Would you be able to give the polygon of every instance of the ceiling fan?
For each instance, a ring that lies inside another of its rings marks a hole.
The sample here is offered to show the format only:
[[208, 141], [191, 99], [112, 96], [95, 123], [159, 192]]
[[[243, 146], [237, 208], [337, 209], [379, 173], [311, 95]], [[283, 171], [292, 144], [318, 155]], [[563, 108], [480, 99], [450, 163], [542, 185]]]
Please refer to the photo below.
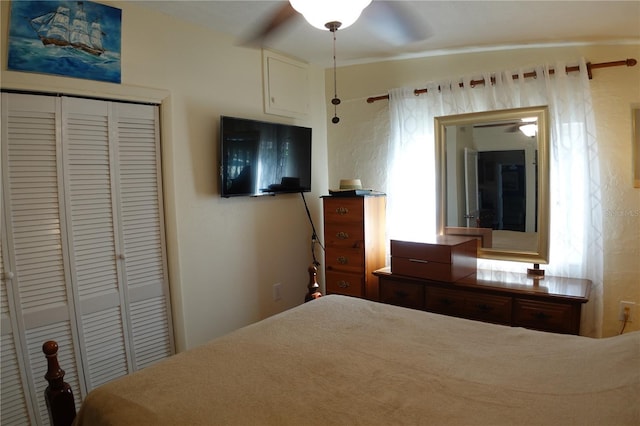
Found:
[[419, 21], [408, 7], [407, 2], [374, 0], [291, 0], [285, 2], [263, 21], [256, 31], [247, 38], [246, 43], [250, 45], [258, 45], [263, 43], [268, 39], [278, 33], [285, 30], [287, 26], [297, 19], [303, 17], [313, 26], [319, 29], [333, 31], [330, 23], [338, 22], [336, 29], [344, 29], [351, 25], [357, 20], [362, 20], [363, 24], [374, 28], [387, 43], [398, 46], [425, 40], [431, 35], [426, 23]]
[[337, 106], [341, 102], [337, 95], [336, 82], [336, 32], [349, 26], [361, 18], [365, 25], [370, 25], [390, 44], [394, 46], [401, 46], [424, 40], [429, 37], [430, 32], [424, 22], [420, 22], [407, 8], [403, 2], [394, 1], [366, 0], [289, 0], [268, 17], [246, 41], [244, 45], [264, 45], [269, 38], [280, 32], [285, 30], [287, 25], [302, 16], [313, 26], [318, 29], [331, 31], [333, 38], [334, 97], [331, 102], [334, 106], [334, 116], [331, 121], [336, 125], [340, 120], [337, 114]]
[[520, 131], [524, 134], [529, 137], [534, 137], [537, 133], [537, 124], [535, 118], [526, 118], [518, 121], [498, 122], [494, 123], [478, 124], [472, 127], [477, 128], [505, 127], [504, 131], [508, 133], [515, 133]]

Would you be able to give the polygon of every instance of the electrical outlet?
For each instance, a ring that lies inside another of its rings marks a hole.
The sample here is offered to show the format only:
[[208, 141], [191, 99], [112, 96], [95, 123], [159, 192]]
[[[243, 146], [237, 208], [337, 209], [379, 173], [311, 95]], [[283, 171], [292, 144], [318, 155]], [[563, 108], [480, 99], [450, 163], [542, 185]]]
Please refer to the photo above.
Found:
[[273, 300], [276, 301], [281, 300], [282, 296], [281, 295], [281, 283], [275, 283], [273, 286]]
[[625, 314], [625, 310], [628, 310], [628, 317], [627, 322], [632, 322], [633, 318], [633, 314], [635, 309], [635, 305], [637, 305], [633, 302], [625, 301], [620, 301], [619, 308], [619, 321], [624, 321]]

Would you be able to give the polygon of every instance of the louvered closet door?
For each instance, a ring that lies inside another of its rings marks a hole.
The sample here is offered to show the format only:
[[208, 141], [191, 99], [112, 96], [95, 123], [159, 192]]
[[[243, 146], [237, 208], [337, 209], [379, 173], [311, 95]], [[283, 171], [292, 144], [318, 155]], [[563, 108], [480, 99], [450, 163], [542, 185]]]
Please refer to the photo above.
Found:
[[89, 390], [113, 379], [144, 367], [173, 353], [173, 347], [164, 243], [159, 153], [158, 108], [154, 106], [90, 100], [64, 97], [62, 101], [64, 176], [67, 205], [67, 225], [70, 230], [70, 254], [71, 272], [78, 299], [83, 359]]
[[110, 149], [112, 134], [110, 127], [112, 102], [62, 97], [63, 178], [66, 195], [66, 219], [70, 242], [69, 256], [71, 277], [77, 300], [82, 357], [88, 390], [133, 371], [128, 348], [126, 312], [122, 282], [121, 249], [117, 239], [116, 194], [114, 187], [113, 163], [115, 159]]
[[[3, 206], [2, 239], [7, 243], [3, 255], [4, 274], [12, 274], [12, 279], [5, 281], [13, 338], [7, 338], [3, 330], [2, 390], [3, 402], [2, 424], [5, 424], [4, 397], [10, 394], [19, 401], [20, 386], [14, 385], [4, 377], [12, 377], [13, 382], [25, 380], [21, 385], [27, 396], [26, 404], [33, 410], [36, 424], [49, 424], [43, 395], [47, 383], [43, 378], [46, 371], [46, 362], [42, 352], [42, 343], [51, 338], [60, 344], [59, 359], [66, 373], [65, 380], [70, 384], [75, 395], [81, 395], [78, 364], [79, 354], [76, 350], [77, 336], [70, 277], [66, 266], [67, 252], [66, 228], [63, 221], [64, 209], [63, 196], [58, 172], [61, 168], [59, 120], [59, 102], [56, 98], [2, 93], [2, 162]], [[10, 366], [11, 341], [19, 355], [15, 364]], [[26, 421], [17, 412], [16, 424]], [[5, 376], [5, 368], [15, 374]], [[16, 367], [22, 369], [22, 374], [15, 372]], [[5, 360], [5, 348], [10, 354]]]
[[[32, 411], [27, 403], [27, 395], [23, 384], [28, 382], [24, 374], [25, 369], [21, 359], [18, 355], [20, 342], [16, 340], [16, 336], [13, 331], [17, 327], [11, 314], [14, 308], [9, 306], [11, 302], [8, 295], [11, 283], [11, 274], [5, 274], [2, 252], [6, 252], [4, 238], [0, 247], [0, 278], [1, 282], [0, 293], [0, 307], [1, 349], [0, 357], [1, 367], [0, 375], [2, 386], [0, 412], [3, 424], [12, 425], [29, 425], [29, 419], [34, 417]], [[4, 237], [4, 226], [1, 233]]]
[[120, 233], [119, 238], [122, 242], [124, 266], [124, 280], [129, 311], [131, 339], [133, 347], [132, 355], [135, 369], [140, 369], [152, 364], [174, 353], [173, 332], [170, 313], [168, 279], [167, 275], [161, 175], [159, 120], [159, 108], [155, 106], [117, 103], [114, 107], [117, 188], [119, 203]]

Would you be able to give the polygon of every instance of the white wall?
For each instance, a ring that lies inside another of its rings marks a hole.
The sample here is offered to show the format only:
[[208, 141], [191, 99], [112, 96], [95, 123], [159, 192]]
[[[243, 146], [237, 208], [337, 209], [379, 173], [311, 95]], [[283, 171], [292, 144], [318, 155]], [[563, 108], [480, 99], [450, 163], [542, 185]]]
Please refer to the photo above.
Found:
[[[580, 46], [560, 48], [537, 48], [453, 55], [343, 67], [338, 69], [339, 98], [343, 99], [337, 114], [342, 118], [338, 125], [328, 125], [329, 186], [334, 187], [341, 178], [360, 178], [365, 186], [383, 190], [386, 177], [385, 162], [389, 129], [387, 101], [379, 101], [372, 104], [365, 103], [367, 97], [387, 94], [390, 89], [402, 87], [421, 88], [429, 81], [487, 71], [524, 67], [541, 63], [553, 63], [557, 60], [571, 62], [583, 57], [593, 63], [615, 61], [630, 58], [640, 59], [640, 45], [607, 45], [603, 46]], [[594, 70], [591, 84], [598, 136], [604, 213], [605, 268], [604, 273], [604, 311], [603, 334], [607, 336], [616, 334], [620, 326], [618, 319], [618, 304], [621, 299], [640, 303], [640, 190], [632, 188], [631, 165], [631, 105], [640, 103], [640, 64], [632, 68], [622, 67]], [[331, 70], [326, 70], [326, 96], [329, 100], [333, 95], [333, 75]], [[640, 321], [636, 320], [626, 330], [640, 329]], [[636, 319], [640, 314], [640, 309], [636, 309]]]
[[[122, 9], [122, 85], [44, 75], [7, 71], [6, 46], [8, 31], [9, 2], [3, 1], [0, 33], [2, 37], [2, 88], [47, 91], [162, 102], [162, 145], [166, 224], [174, 326], [178, 351], [195, 346], [227, 332], [302, 303], [307, 289], [311, 230], [300, 194], [291, 194], [274, 197], [222, 199], [218, 194], [218, 119], [221, 114], [313, 127], [313, 149], [312, 192], [305, 195], [317, 228], [321, 231], [321, 206], [319, 196], [327, 192], [326, 119], [323, 70], [312, 65], [309, 69], [310, 114], [307, 118], [295, 119], [263, 114], [262, 55], [259, 50], [236, 47], [234, 39], [125, 2], [110, 2], [114, 6]], [[282, 300], [273, 302], [272, 287], [273, 283], [282, 283]]]

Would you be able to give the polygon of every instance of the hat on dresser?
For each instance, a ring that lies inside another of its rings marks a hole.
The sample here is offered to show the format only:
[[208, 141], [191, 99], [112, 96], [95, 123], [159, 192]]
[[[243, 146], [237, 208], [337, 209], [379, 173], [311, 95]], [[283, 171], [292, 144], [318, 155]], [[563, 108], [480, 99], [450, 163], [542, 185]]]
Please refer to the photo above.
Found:
[[361, 180], [359, 179], [341, 179], [339, 189], [342, 190], [350, 190], [363, 189], [362, 187]]

